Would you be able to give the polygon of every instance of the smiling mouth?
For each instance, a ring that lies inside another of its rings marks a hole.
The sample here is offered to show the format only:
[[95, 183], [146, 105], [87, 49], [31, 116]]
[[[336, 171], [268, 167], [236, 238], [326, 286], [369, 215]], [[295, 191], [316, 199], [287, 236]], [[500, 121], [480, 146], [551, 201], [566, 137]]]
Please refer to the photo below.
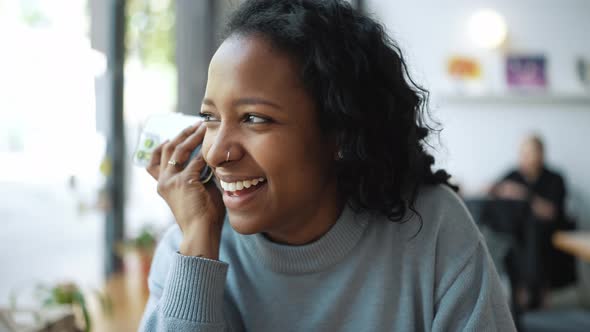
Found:
[[236, 197], [244, 195], [255, 191], [261, 187], [266, 183], [266, 179], [262, 177], [252, 179], [233, 182], [225, 182], [221, 180], [219, 181], [222, 188], [229, 196]]

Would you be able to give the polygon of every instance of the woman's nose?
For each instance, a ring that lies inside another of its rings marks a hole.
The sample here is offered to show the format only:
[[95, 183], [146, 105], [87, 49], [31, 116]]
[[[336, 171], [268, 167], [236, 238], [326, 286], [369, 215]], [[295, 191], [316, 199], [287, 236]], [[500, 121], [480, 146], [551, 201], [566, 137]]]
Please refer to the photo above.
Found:
[[212, 132], [207, 133], [212, 135], [211, 140], [212, 144], [206, 154], [205, 158], [209, 166], [216, 168], [228, 163], [236, 161], [242, 158], [243, 154], [243, 150], [239, 143], [236, 136], [235, 131], [230, 128], [223, 126]]

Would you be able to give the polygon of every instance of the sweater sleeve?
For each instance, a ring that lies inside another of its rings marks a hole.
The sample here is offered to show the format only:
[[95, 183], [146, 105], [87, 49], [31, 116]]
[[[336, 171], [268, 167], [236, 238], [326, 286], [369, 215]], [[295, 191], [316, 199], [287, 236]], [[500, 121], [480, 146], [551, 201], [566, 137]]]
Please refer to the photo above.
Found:
[[139, 331], [145, 332], [152, 331], [191, 331], [210, 332], [225, 331], [229, 330], [224, 318], [224, 293], [228, 264], [218, 261], [196, 257], [183, 256], [176, 251], [174, 240], [174, 231], [169, 231], [158, 246], [152, 264], [148, 281], [150, 296], [144, 312]]
[[446, 285], [435, 305], [435, 315], [431, 331], [516, 331], [504, 291], [492, 261], [481, 238], [480, 242], [471, 255], [460, 264], [456, 265], [455, 274], [450, 283]]

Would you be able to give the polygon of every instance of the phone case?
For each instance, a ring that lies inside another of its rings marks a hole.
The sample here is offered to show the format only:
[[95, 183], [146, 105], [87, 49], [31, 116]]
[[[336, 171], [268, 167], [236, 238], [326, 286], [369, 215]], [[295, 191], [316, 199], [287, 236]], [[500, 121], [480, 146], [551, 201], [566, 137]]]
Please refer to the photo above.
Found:
[[[202, 119], [201, 117], [179, 113], [169, 113], [165, 114], [158, 114], [150, 116], [146, 122], [142, 130], [135, 150], [133, 156], [133, 162], [136, 166], [147, 167], [151, 159], [153, 151], [164, 141], [175, 137], [183, 130], [188, 127], [199, 123]], [[201, 182], [208, 182], [212, 175], [212, 171], [207, 165], [201, 173]], [[199, 145], [190, 156], [189, 160], [196, 156], [200, 151], [201, 146]]]

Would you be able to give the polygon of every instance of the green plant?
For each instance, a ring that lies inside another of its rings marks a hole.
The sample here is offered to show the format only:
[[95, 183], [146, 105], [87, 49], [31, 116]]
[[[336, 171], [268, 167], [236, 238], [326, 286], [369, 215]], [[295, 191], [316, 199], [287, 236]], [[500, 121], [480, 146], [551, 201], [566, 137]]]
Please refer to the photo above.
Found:
[[127, 16], [126, 25], [126, 47], [128, 56], [138, 57], [145, 65], [161, 64], [168, 65], [174, 65], [175, 61], [175, 40], [174, 36], [175, 22], [175, 1], [171, 0], [128, 0], [126, 3], [126, 12]]
[[[71, 282], [64, 282], [51, 287], [44, 285], [37, 285], [37, 292], [41, 299], [43, 307], [48, 307], [60, 305], [70, 305], [75, 308], [79, 308], [82, 314], [84, 321], [84, 331], [89, 332], [91, 328], [91, 317], [89, 313], [84, 294], [76, 284]], [[100, 301], [102, 309], [107, 313], [110, 313], [112, 309], [112, 305], [109, 297], [96, 290], [93, 293]]]
[[150, 250], [154, 248], [157, 242], [155, 232], [149, 227], [144, 227], [140, 233], [137, 237], [131, 240], [131, 244], [136, 248], [146, 250]]
[[122, 242], [117, 245], [117, 252], [121, 257], [125, 255], [125, 253], [132, 252], [137, 252], [141, 255], [147, 256], [151, 256], [156, 246], [157, 242], [157, 233], [151, 225], [148, 225], [143, 227], [137, 236], [129, 238]]
[[[75, 283], [71, 282], [63, 282], [52, 286], [46, 284], [40, 283], [32, 287], [24, 287], [11, 290], [9, 298], [10, 308], [11, 312], [25, 312], [30, 314], [37, 323], [43, 320], [42, 308], [69, 306], [73, 309], [74, 314], [80, 313], [84, 322], [84, 331], [90, 331], [92, 323], [88, 309], [85, 295]], [[109, 316], [112, 312], [112, 301], [108, 295], [94, 289], [91, 294], [99, 300], [102, 311]], [[25, 305], [25, 307], [19, 307], [18, 301], [23, 301], [29, 304], [31, 300], [39, 305], [33, 307], [32, 309]]]

